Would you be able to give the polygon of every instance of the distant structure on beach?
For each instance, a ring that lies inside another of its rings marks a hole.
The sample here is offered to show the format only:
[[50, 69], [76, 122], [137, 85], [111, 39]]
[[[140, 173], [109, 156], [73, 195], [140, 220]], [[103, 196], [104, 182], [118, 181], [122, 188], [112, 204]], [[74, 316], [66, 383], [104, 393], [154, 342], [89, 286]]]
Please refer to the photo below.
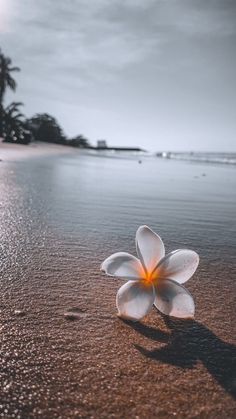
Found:
[[[106, 140], [100, 139], [102, 140], [97, 140], [97, 147], [93, 147], [97, 150], [103, 150], [120, 151], [134, 152], [138, 152], [140, 151], [145, 152], [146, 150], [136, 147], [109, 147]], [[92, 146], [91, 148], [93, 148]]]
[[97, 148], [99, 149], [103, 149], [107, 148], [107, 144], [106, 140], [97, 140]]

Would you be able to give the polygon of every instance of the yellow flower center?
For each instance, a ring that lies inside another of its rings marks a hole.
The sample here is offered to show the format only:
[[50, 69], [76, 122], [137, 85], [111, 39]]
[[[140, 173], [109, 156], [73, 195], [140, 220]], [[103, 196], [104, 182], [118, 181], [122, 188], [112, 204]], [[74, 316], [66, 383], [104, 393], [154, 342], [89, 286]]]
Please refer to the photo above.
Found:
[[157, 281], [158, 277], [157, 272], [155, 271], [146, 271], [144, 277], [145, 279], [144, 280], [147, 284], [148, 285], [153, 284]]

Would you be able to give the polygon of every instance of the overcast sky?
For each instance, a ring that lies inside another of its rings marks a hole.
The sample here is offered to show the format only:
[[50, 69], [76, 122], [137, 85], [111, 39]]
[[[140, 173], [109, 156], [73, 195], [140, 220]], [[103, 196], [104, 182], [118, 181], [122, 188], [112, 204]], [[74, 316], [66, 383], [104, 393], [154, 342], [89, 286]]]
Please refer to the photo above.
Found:
[[139, 146], [152, 150], [215, 150], [236, 151], [236, 0], [53, 0], [0, 0], [0, 45], [4, 53], [12, 58], [15, 65], [21, 66], [21, 73], [17, 74], [18, 88], [16, 94], [7, 96], [6, 101], [20, 100], [25, 103], [24, 111], [27, 117], [39, 112], [48, 112], [56, 117], [69, 137], [82, 133], [94, 143], [100, 138], [105, 138], [110, 145], [122, 145]]

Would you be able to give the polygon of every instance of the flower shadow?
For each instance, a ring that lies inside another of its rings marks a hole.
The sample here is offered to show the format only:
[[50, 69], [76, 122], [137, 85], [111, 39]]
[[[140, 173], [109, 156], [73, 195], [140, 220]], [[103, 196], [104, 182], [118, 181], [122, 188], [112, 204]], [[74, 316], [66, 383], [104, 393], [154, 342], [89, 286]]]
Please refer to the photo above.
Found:
[[138, 345], [135, 345], [136, 349], [143, 355], [148, 358], [185, 369], [189, 369], [194, 368], [197, 362], [201, 361], [205, 367], [215, 380], [231, 395], [236, 399], [236, 346], [223, 341], [204, 325], [194, 320], [184, 320], [174, 319], [167, 316], [163, 316], [165, 322], [170, 330], [170, 334], [156, 330], [140, 323], [133, 324], [132, 327], [141, 334], [155, 341], [167, 342], [167, 345], [153, 350], [148, 350]]

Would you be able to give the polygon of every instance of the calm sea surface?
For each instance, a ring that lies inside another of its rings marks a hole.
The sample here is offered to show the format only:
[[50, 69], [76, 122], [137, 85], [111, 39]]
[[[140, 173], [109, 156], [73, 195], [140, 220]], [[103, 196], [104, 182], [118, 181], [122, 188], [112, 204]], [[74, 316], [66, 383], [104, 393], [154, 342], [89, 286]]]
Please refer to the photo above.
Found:
[[[236, 171], [234, 167], [217, 166], [151, 158], [142, 158], [142, 164], [135, 158], [116, 158], [96, 157], [76, 154], [71, 156], [46, 157], [9, 164], [2, 162], [0, 168], [1, 224], [1, 244], [9, 247], [10, 231], [14, 234], [15, 240], [25, 243], [30, 239], [29, 234], [37, 234], [44, 240], [48, 232], [68, 241], [79, 249], [87, 249], [97, 259], [111, 250], [127, 249], [132, 250], [135, 231], [140, 224], [147, 224], [161, 235], [169, 247], [191, 247], [208, 256], [229, 258], [235, 254], [236, 188]], [[11, 243], [14, 249], [17, 243]]]

